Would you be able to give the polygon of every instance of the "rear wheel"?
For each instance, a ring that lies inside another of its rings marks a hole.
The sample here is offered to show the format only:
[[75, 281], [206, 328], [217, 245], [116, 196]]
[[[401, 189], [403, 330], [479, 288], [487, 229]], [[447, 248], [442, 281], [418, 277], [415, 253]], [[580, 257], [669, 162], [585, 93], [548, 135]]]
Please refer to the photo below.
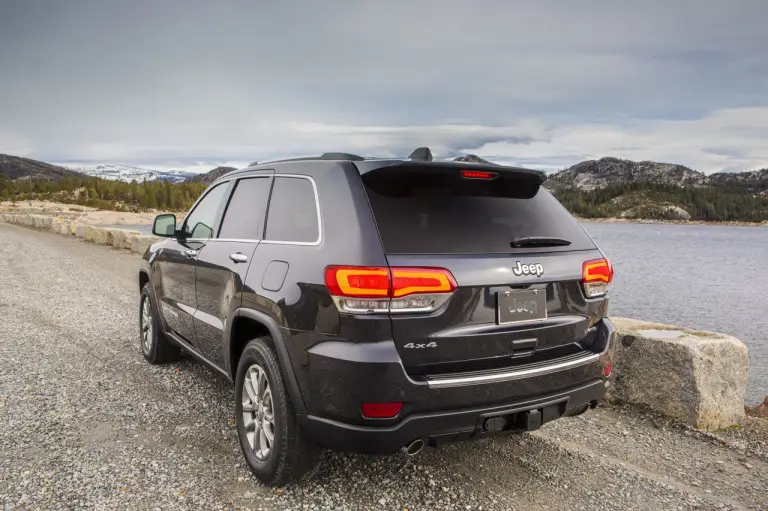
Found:
[[235, 412], [241, 448], [251, 471], [265, 484], [272, 486], [281, 486], [299, 481], [313, 475], [322, 460], [323, 450], [309, 439], [301, 428], [292, 405], [271, 339], [264, 337], [251, 340], [244, 350], [238, 365], [235, 392]]
[[162, 332], [158, 315], [151, 296], [150, 285], [148, 282], [141, 291], [139, 316], [140, 328], [139, 334], [142, 352], [146, 360], [153, 364], [157, 364], [169, 362], [177, 360], [180, 356], [180, 349], [175, 345], [170, 343]]

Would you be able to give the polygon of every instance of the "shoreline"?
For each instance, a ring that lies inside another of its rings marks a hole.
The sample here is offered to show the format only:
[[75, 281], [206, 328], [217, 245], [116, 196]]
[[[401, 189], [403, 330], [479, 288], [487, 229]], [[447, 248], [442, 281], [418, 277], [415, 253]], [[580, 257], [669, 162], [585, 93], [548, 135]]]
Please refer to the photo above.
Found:
[[617, 223], [640, 224], [656, 224], [679, 225], [716, 226], [743, 227], [768, 227], [768, 221], [758, 222], [728, 221], [713, 221], [691, 220], [668, 220], [646, 219], [629, 219], [613, 217], [602, 218], [588, 218], [573, 216], [579, 223]]
[[[151, 225], [154, 216], [166, 212], [156, 211], [131, 212], [104, 210], [73, 204], [34, 200], [13, 203], [6, 201], [0, 202], [0, 213], [25, 214], [38, 214], [54, 216], [65, 216], [78, 217], [79, 223], [94, 225], [118, 225], [122, 224], [131, 225]], [[768, 221], [758, 222], [726, 221], [680, 220], [634, 219], [613, 217], [587, 218], [574, 215], [575, 219], [581, 223], [618, 223], [688, 225], [744, 227], [768, 227]], [[178, 217], [182, 217], [184, 213], [175, 213]]]

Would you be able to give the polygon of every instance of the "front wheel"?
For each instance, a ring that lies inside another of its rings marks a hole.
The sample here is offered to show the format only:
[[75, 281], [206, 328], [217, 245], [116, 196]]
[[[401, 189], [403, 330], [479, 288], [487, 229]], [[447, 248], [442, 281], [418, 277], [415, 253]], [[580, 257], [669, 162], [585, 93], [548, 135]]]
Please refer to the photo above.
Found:
[[239, 361], [235, 385], [235, 412], [241, 448], [251, 471], [265, 484], [272, 486], [281, 486], [299, 481], [312, 475], [319, 465], [324, 451], [311, 441], [300, 427], [287, 390], [276, 353], [272, 347], [272, 340], [263, 336], [249, 342]]

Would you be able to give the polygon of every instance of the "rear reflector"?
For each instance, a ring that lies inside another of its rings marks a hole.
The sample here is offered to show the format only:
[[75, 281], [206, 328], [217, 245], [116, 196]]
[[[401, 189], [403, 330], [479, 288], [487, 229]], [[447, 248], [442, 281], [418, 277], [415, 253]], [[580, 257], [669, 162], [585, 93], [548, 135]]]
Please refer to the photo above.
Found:
[[362, 415], [366, 418], [393, 418], [398, 415], [403, 407], [403, 403], [399, 402], [394, 402], [390, 403], [363, 403], [361, 407]]
[[602, 296], [606, 294], [608, 287], [612, 280], [614, 273], [612, 265], [608, 259], [603, 258], [584, 262], [582, 268], [582, 282], [586, 296], [590, 298]]
[[378, 267], [330, 266], [325, 269], [325, 283], [341, 312], [357, 313], [394, 312], [424, 312], [434, 310], [444, 303], [457, 286], [452, 274], [447, 269], [435, 268], [394, 267], [388, 268]]
[[497, 173], [493, 172], [465, 170], [461, 172], [462, 177], [466, 179], [493, 179], [497, 177]]

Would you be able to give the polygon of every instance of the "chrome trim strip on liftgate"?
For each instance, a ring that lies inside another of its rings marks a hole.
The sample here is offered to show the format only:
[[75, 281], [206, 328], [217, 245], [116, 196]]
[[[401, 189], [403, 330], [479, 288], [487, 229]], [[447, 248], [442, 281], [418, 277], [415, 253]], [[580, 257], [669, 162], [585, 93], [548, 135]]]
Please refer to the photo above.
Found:
[[588, 355], [548, 365], [519, 369], [498, 373], [467, 376], [460, 376], [449, 378], [443, 378], [426, 381], [430, 388], [435, 388], [468, 385], [472, 384], [495, 383], [540, 376], [557, 372], [567, 370], [597, 362], [601, 355], [598, 353], [592, 353]]

